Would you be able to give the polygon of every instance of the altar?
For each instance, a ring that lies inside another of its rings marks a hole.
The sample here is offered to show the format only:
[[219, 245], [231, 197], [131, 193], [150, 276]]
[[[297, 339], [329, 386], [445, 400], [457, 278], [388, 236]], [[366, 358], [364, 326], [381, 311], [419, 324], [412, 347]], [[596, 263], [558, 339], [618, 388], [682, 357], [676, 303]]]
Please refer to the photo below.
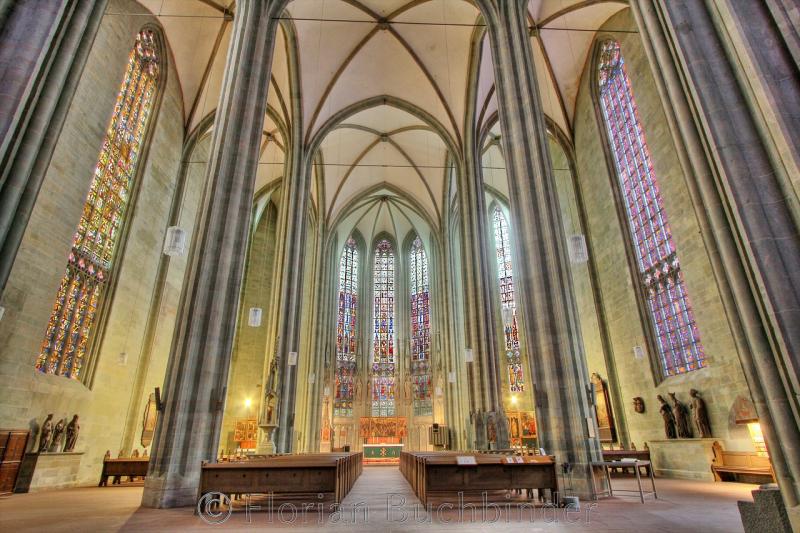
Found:
[[400, 454], [403, 448], [403, 441], [407, 435], [407, 423], [405, 417], [361, 417], [359, 429], [363, 447], [363, 460], [365, 464], [399, 464]]
[[363, 458], [365, 464], [399, 464], [400, 455], [403, 449], [403, 444], [363, 444]]

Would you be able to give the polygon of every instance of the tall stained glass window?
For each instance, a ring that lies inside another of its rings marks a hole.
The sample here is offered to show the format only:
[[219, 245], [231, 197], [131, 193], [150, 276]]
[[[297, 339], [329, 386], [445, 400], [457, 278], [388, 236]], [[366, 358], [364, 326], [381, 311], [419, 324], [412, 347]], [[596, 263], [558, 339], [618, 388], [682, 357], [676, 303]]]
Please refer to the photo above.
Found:
[[396, 363], [394, 312], [395, 255], [391, 243], [387, 240], [381, 240], [375, 248], [373, 278], [374, 316], [372, 374], [372, 398], [371, 413], [373, 417], [395, 415]]
[[494, 208], [493, 221], [501, 305], [501, 313], [504, 331], [507, 369], [509, 388], [511, 392], [521, 392], [525, 391], [524, 376], [521, 358], [512, 264], [509, 228], [506, 218], [500, 207], [498, 206]]
[[87, 345], [95, 321], [99, 302], [107, 283], [112, 268], [119, 235], [125, 215], [149, 118], [156, 95], [160, 70], [154, 33], [144, 29], [138, 34], [135, 45], [130, 54], [125, 74], [91, 182], [89, 191], [73, 241], [67, 264], [35, 367], [41, 372], [79, 379], [85, 366]]
[[358, 291], [359, 287], [358, 282], [359, 255], [355, 240], [350, 237], [345, 245], [340, 259], [337, 326], [336, 376], [334, 406], [334, 416], [352, 416], [353, 412], [354, 384], [356, 368]]
[[410, 266], [411, 351], [411, 376], [413, 388], [413, 397], [414, 415], [432, 415], [431, 382], [430, 366], [431, 346], [430, 308], [429, 291], [428, 260], [421, 238], [416, 237], [412, 244], [409, 256]]
[[663, 375], [670, 376], [701, 368], [705, 365], [703, 350], [667, 217], [664, 210], [660, 191], [624, 62], [619, 43], [609, 39], [602, 44], [599, 68], [599, 88], [600, 100], [610, 145], [614, 160], [638, 267], [646, 292], [647, 304], [653, 324]]

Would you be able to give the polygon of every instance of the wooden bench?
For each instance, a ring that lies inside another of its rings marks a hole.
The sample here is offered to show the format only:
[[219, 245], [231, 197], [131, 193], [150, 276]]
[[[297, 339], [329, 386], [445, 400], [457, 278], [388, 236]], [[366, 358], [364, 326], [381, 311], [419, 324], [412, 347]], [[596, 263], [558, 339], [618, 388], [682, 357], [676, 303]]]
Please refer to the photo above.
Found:
[[103, 462], [103, 467], [100, 480], [98, 486], [107, 486], [107, 481], [109, 477], [114, 476], [112, 484], [119, 484], [122, 477], [128, 477], [131, 482], [138, 478], [145, 478], [147, 473], [149, 461], [149, 457], [140, 457], [118, 458], [114, 459], [106, 457]]
[[711, 467], [716, 481], [738, 481], [756, 483], [769, 483], [775, 481], [774, 474], [768, 457], [759, 455], [754, 452], [744, 452], [724, 451], [719, 443], [715, 442], [712, 448], [714, 453], [714, 460]]
[[244, 494], [270, 494], [280, 496], [314, 496], [315, 500], [318, 494], [331, 495], [336, 503], [340, 503], [352, 487], [362, 471], [362, 453], [329, 453], [275, 456], [264, 459], [238, 462], [214, 463], [202, 463], [198, 500], [208, 493], [216, 492], [228, 495], [232, 497]]
[[[617, 461], [623, 459], [636, 459], [642, 461], [650, 461], [650, 450], [603, 450], [602, 453], [604, 461]], [[615, 472], [623, 471], [626, 472], [633, 469], [634, 467], [623, 466], [621, 467], [610, 467]], [[651, 463], [646, 464], [639, 467], [643, 469], [646, 476], [650, 475]]]
[[[554, 457], [548, 456], [524, 456], [521, 463], [509, 463], [506, 457], [494, 454], [445, 452], [402, 452], [401, 457], [401, 471], [423, 504], [427, 505], [429, 498], [436, 496], [473, 492], [506, 491], [518, 489], [526, 490], [531, 498], [533, 489], [542, 490], [550, 490], [552, 495], [558, 492], [558, 482]], [[458, 465], [457, 456], [474, 456], [476, 465]]]

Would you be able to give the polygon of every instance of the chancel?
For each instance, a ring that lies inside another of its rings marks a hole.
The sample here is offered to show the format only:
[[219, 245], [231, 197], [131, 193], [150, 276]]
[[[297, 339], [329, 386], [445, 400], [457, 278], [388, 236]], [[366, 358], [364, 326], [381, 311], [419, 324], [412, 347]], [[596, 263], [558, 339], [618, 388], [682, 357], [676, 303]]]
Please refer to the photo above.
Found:
[[593, 531], [800, 531], [800, 41], [795, 0], [9, 0], [0, 2], [0, 468], [0, 530], [81, 531], [278, 527], [368, 531], [405, 529], [414, 518], [430, 529], [513, 530], [535, 527]]

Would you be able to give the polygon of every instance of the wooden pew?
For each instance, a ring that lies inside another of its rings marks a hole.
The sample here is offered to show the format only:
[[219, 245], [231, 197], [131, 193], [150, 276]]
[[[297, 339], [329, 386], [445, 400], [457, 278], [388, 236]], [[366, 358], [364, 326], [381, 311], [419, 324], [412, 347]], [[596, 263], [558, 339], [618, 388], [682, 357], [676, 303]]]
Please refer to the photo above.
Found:
[[136, 478], [145, 478], [147, 473], [149, 461], [149, 457], [135, 457], [119, 458], [113, 459], [105, 456], [100, 481], [98, 486], [107, 486], [107, 481], [109, 477], [114, 476], [112, 484], [120, 484], [121, 477], [126, 476], [132, 481]]
[[[554, 493], [558, 492], [558, 482], [554, 458], [550, 456], [525, 456], [522, 463], [508, 463], [505, 457], [492, 454], [445, 452], [402, 452], [401, 457], [401, 471], [423, 504], [427, 505], [429, 498], [436, 495], [503, 490], [526, 489], [530, 492], [534, 489], [548, 489]], [[457, 456], [469, 455], [475, 457], [477, 465], [458, 465]]]
[[280, 496], [293, 495], [316, 495], [321, 493], [333, 496], [335, 503], [340, 503], [349, 491], [362, 471], [362, 454], [358, 453], [329, 453], [273, 456], [265, 459], [220, 463], [202, 463], [198, 500], [210, 492], [217, 492], [233, 496], [244, 494], [272, 494]]
[[719, 443], [715, 442], [712, 448], [714, 453], [714, 460], [711, 467], [716, 481], [725, 481], [764, 482], [769, 483], [775, 481], [774, 474], [768, 457], [759, 455], [754, 452], [732, 452], [724, 451]]

